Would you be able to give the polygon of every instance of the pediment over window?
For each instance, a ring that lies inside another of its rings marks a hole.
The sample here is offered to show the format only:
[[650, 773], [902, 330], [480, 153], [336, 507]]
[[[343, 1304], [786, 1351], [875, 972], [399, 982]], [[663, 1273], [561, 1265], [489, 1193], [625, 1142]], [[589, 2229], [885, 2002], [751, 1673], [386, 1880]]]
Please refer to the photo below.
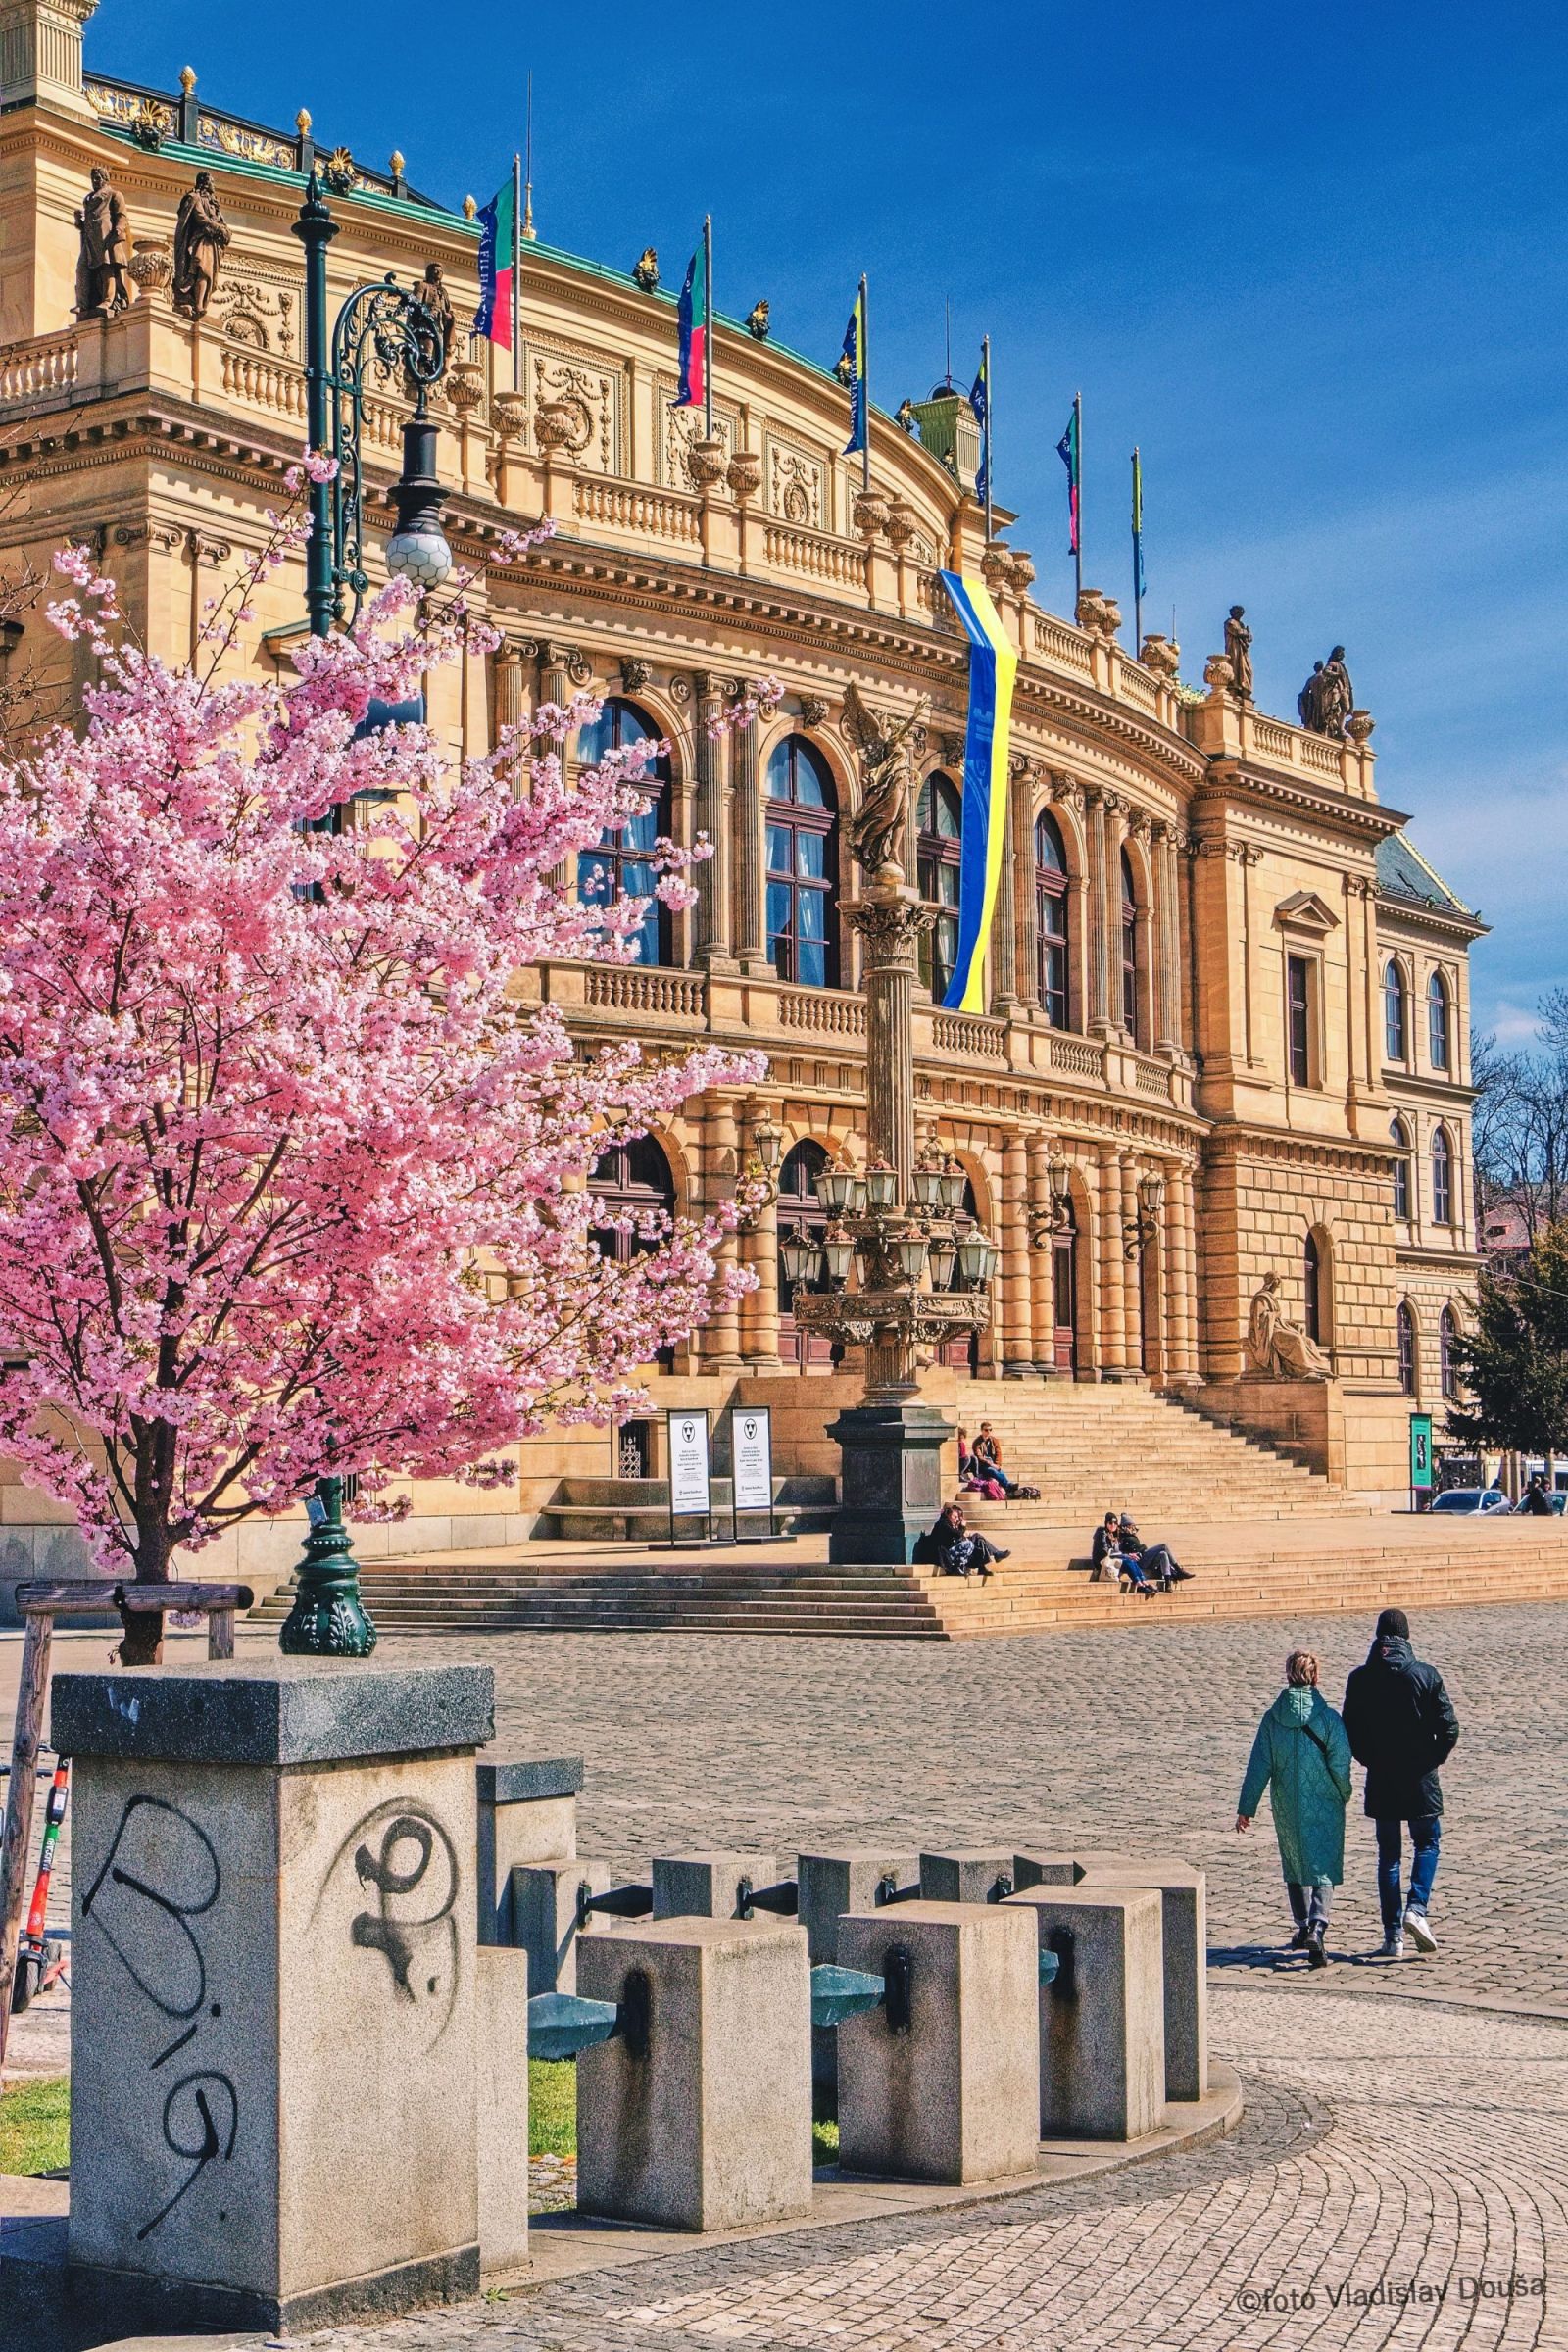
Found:
[[1281, 928], [1290, 928], [1321, 936], [1339, 927], [1339, 918], [1326, 902], [1314, 891], [1302, 890], [1292, 895], [1278, 905], [1275, 910], [1275, 921]]

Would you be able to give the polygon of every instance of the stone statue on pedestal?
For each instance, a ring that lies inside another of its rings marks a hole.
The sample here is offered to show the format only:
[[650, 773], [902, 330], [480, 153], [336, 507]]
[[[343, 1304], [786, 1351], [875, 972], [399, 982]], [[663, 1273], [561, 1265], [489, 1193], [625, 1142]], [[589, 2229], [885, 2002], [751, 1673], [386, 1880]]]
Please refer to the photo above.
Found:
[[115, 316], [127, 307], [131, 299], [126, 277], [128, 254], [124, 201], [102, 166], [91, 171], [89, 193], [74, 218], [79, 236], [76, 316], [81, 318]]
[[904, 869], [901, 856], [917, 752], [923, 748], [925, 723], [930, 710], [929, 696], [921, 695], [907, 714], [901, 718], [867, 705], [853, 682], [847, 689], [844, 707], [845, 729], [860, 757], [861, 790], [859, 805], [847, 829], [852, 855], [872, 878], [884, 877], [890, 867], [903, 880]]
[[1338, 740], [1343, 737], [1354, 704], [1353, 692], [1345, 661], [1345, 647], [1341, 644], [1333, 649], [1327, 661], [1317, 662], [1297, 702], [1302, 727]]
[[204, 318], [217, 283], [221, 257], [231, 238], [209, 172], [200, 171], [193, 186], [181, 199], [174, 231], [172, 296], [175, 309], [194, 322]]
[[443, 372], [449, 363], [452, 344], [457, 327], [453, 304], [444, 280], [442, 263], [431, 260], [425, 267], [422, 282], [417, 290], [417, 300], [436, 321], [441, 335]]
[[1324, 1380], [1332, 1377], [1332, 1364], [1326, 1353], [1306, 1332], [1285, 1314], [1279, 1292], [1280, 1276], [1272, 1271], [1264, 1275], [1262, 1285], [1252, 1299], [1244, 1348], [1248, 1376], [1283, 1380]]
[[1252, 632], [1245, 621], [1243, 606], [1237, 605], [1232, 607], [1224, 626], [1225, 653], [1232, 664], [1234, 691], [1242, 700], [1252, 700], [1253, 680], [1250, 651]]

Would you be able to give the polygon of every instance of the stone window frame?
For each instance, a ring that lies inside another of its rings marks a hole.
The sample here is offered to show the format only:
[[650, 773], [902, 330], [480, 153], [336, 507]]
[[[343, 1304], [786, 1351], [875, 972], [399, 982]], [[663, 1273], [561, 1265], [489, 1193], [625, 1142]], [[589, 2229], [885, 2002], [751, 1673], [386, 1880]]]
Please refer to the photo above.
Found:
[[1453, 1075], [1453, 993], [1442, 966], [1434, 966], [1429, 978], [1426, 993], [1428, 1060], [1433, 1073], [1450, 1079]]
[[1412, 1302], [1405, 1297], [1397, 1302], [1396, 1324], [1396, 1371], [1401, 1395], [1418, 1403], [1421, 1396], [1421, 1358], [1419, 1322]]
[[[1387, 1066], [1408, 1069], [1411, 1039], [1410, 1013], [1412, 994], [1411, 977], [1404, 958], [1390, 950], [1385, 962], [1381, 983], [1383, 1009], [1383, 1059]], [[1397, 1008], [1397, 1052], [1396, 1046], [1394, 1019], [1396, 1004]]]
[[1459, 1222], [1457, 1211], [1457, 1152], [1452, 1136], [1446, 1122], [1439, 1121], [1434, 1128], [1429, 1148], [1433, 1223], [1446, 1229], [1457, 1229]]
[[1415, 1139], [1403, 1112], [1396, 1111], [1391, 1121], [1391, 1139], [1398, 1153], [1393, 1172], [1393, 1213], [1397, 1221], [1410, 1225], [1416, 1223]]
[[[916, 872], [921, 895], [944, 909], [930, 931], [923, 934], [919, 944], [919, 976], [936, 1004], [942, 1001], [956, 966], [959, 913], [958, 893], [961, 858], [963, 790], [945, 767], [937, 766], [921, 779], [916, 794]], [[950, 796], [956, 812], [956, 825], [951, 836], [922, 821], [922, 810], [929, 800], [934, 806], [939, 790]], [[946, 964], [938, 957], [939, 938], [951, 928], [954, 962]], [[938, 889], [927, 889], [928, 870]], [[953, 896], [948, 898], [945, 887], [951, 883]]]

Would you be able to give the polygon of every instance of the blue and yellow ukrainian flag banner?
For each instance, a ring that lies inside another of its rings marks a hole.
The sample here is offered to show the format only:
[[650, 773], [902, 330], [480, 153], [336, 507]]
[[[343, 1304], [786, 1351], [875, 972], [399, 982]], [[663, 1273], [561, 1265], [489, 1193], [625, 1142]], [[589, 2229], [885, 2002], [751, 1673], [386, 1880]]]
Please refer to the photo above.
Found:
[[965, 750], [959, 882], [958, 939], [955, 970], [943, 1004], [949, 1009], [982, 1013], [984, 954], [993, 921], [1000, 883], [1006, 808], [1010, 712], [1018, 659], [984, 583], [946, 571], [940, 577], [970, 642], [969, 699]]

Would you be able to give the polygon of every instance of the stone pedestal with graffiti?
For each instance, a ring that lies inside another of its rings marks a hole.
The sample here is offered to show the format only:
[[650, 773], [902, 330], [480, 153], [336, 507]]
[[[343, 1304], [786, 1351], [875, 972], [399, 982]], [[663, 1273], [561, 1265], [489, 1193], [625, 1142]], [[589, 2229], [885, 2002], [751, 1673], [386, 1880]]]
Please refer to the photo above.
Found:
[[73, 2160], [67, 2268], [75, 2308], [103, 2298], [129, 2323], [265, 2328], [319, 2327], [357, 2311], [389, 2311], [476, 2291], [479, 2279], [478, 2086], [475, 2061], [475, 1749], [493, 1736], [493, 1683], [489, 1670], [464, 1665], [403, 1670], [273, 1658], [163, 1673], [59, 1676], [53, 1691], [54, 1740], [74, 1759]]

